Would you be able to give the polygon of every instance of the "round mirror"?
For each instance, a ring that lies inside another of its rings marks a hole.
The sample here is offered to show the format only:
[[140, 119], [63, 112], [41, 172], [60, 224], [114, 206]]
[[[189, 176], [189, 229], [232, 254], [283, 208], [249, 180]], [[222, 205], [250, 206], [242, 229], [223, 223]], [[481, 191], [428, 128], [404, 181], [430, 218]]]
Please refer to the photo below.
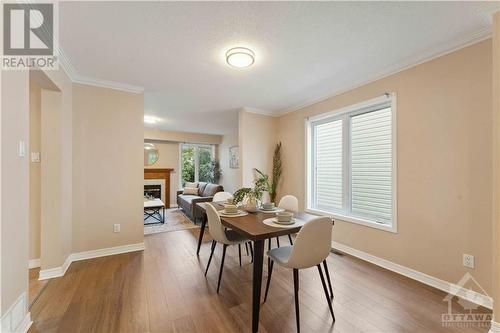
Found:
[[144, 165], [146, 166], [150, 166], [154, 164], [158, 161], [159, 155], [159, 154], [158, 150], [154, 144], [150, 143], [144, 143]]

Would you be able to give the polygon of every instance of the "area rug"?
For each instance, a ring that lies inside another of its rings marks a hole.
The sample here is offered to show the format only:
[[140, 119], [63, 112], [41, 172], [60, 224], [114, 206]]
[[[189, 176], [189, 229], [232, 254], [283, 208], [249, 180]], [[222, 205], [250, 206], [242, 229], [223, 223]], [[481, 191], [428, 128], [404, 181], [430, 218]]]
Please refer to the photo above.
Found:
[[199, 226], [197, 226], [178, 209], [175, 208], [171, 209], [166, 209], [165, 224], [160, 224], [144, 225], [144, 235], [166, 232], [199, 228]]

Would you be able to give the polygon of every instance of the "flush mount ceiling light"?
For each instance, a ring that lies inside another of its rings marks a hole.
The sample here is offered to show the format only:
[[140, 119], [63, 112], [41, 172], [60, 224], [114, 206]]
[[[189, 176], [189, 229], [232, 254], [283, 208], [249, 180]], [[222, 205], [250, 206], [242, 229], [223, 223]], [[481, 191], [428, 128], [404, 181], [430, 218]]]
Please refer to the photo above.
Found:
[[144, 123], [149, 124], [155, 124], [159, 121], [158, 118], [151, 116], [144, 116]]
[[255, 55], [253, 51], [247, 48], [243, 47], [237, 47], [229, 49], [226, 53], [226, 60], [229, 65], [233, 67], [240, 68], [245, 68], [250, 66], [254, 64], [255, 59]]

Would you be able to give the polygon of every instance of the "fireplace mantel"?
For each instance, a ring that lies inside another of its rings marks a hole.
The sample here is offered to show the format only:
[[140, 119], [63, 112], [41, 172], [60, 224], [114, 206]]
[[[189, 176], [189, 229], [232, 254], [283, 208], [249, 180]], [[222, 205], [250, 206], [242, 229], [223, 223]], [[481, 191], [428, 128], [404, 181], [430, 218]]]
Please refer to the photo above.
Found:
[[144, 171], [144, 179], [165, 179], [165, 198], [164, 203], [166, 208], [170, 208], [170, 173], [175, 169], [165, 168], [145, 168]]

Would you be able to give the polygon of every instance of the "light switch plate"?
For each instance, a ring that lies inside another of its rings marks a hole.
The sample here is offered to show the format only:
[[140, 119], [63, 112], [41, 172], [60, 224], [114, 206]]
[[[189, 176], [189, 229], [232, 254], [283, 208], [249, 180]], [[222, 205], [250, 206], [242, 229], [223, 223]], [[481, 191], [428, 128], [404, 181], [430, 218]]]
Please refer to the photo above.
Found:
[[31, 155], [31, 162], [34, 163], [40, 163], [40, 152], [32, 152]]
[[121, 225], [119, 224], [114, 224], [113, 227], [113, 232], [115, 233], [119, 233], [121, 230]]
[[26, 155], [26, 145], [25, 141], [21, 140], [20, 139], [18, 149], [18, 153], [19, 157], [25, 157]]

